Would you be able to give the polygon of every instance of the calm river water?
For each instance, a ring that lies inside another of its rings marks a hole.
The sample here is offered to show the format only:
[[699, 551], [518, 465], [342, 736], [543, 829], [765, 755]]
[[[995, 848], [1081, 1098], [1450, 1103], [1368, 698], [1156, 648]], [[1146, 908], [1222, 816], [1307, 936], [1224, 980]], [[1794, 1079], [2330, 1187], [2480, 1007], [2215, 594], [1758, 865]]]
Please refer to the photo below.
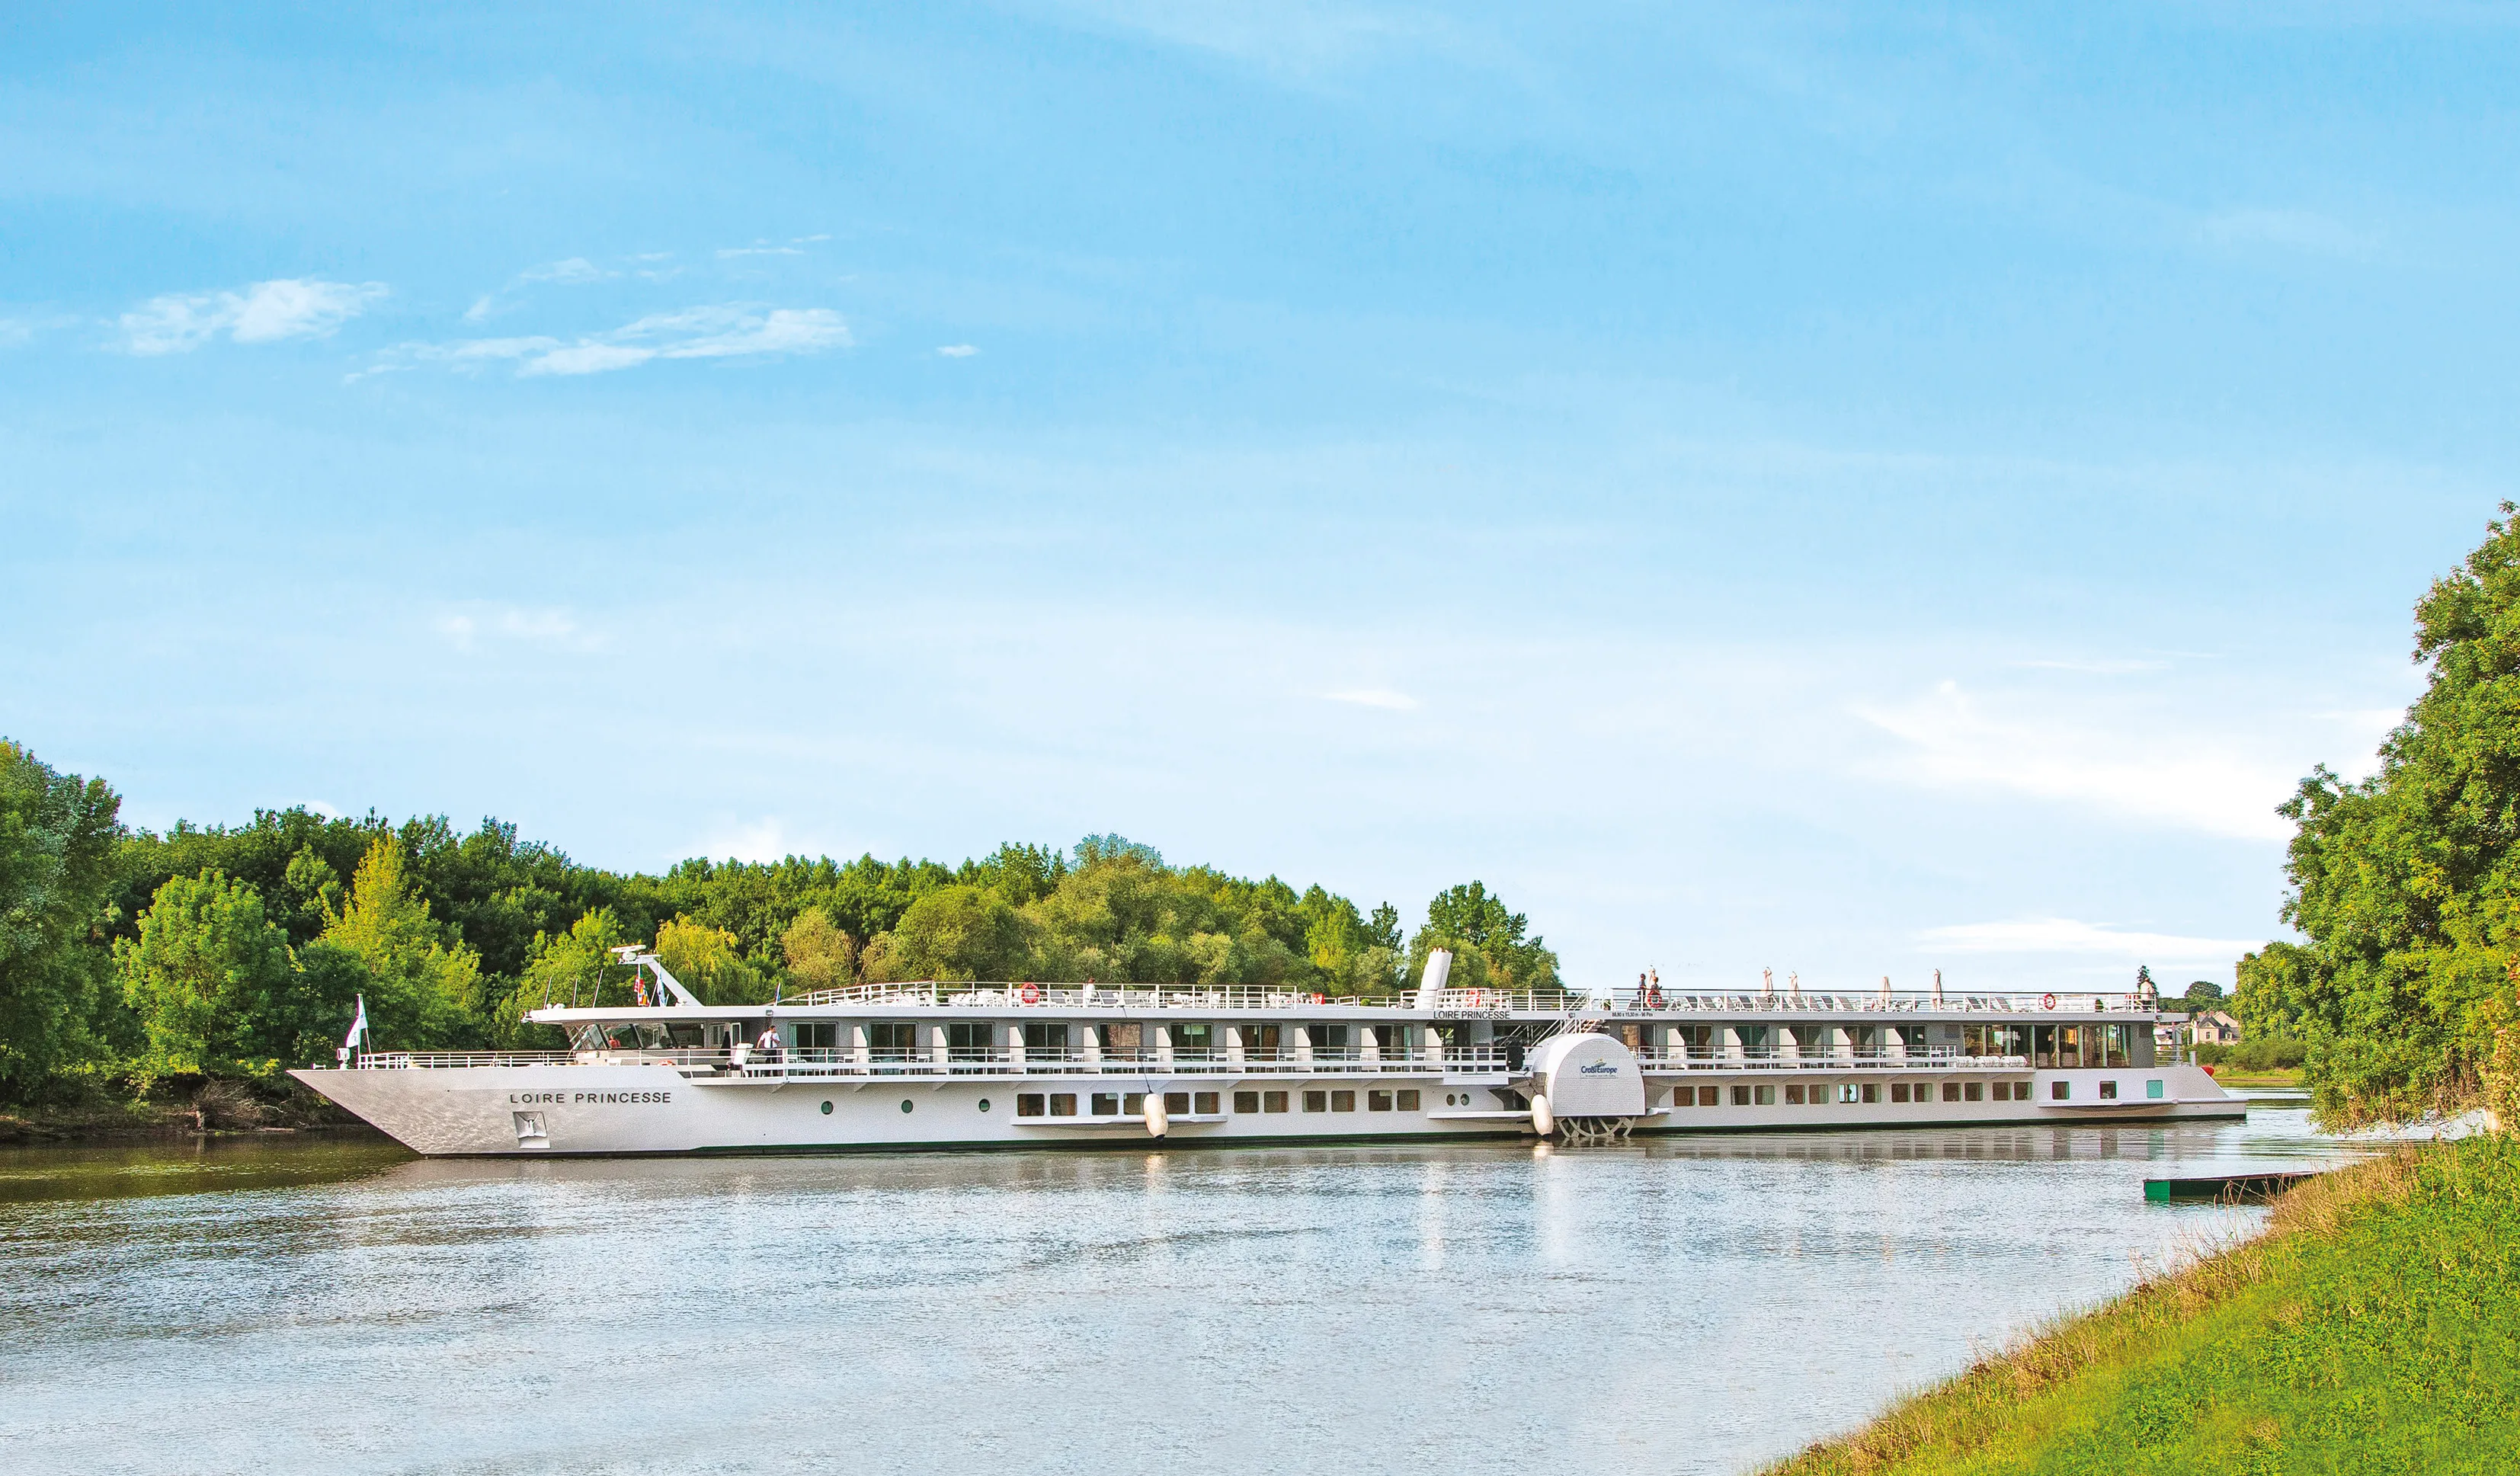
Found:
[[421, 1161], [373, 1141], [0, 1154], [0, 1465], [21, 1472], [1735, 1472], [1793, 1450], [2046, 1319], [2123, 1289], [2145, 1265], [2251, 1229], [2260, 1211], [2145, 1206], [2140, 1181], [2165, 1169], [2315, 1164], [2350, 1150], [2314, 1135], [2297, 1107], [2267, 1103], [2244, 1125], [1776, 1135], [1549, 1152], [1525, 1145], [556, 1162]]

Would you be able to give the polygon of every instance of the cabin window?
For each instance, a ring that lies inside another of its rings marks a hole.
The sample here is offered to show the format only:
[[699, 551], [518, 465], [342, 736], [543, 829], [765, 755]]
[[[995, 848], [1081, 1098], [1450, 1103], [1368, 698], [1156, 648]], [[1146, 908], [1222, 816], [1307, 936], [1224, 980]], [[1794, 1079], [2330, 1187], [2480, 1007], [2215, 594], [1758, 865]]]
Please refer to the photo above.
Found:
[[1785, 1100], [1787, 1104], [1801, 1104], [1804, 1099], [1804, 1088], [1799, 1084], [1787, 1084], [1784, 1089]]
[[1203, 1092], [1192, 1095], [1192, 1110], [1194, 1114], [1205, 1115], [1220, 1115], [1220, 1094], [1213, 1092]]
[[1860, 1088], [1855, 1084], [1842, 1084], [1837, 1090], [1836, 1100], [1842, 1104], [1853, 1104], [1860, 1101]]
[[1946, 1102], [1956, 1102], [1961, 1100], [1961, 1088], [1959, 1083], [1954, 1082], [1946, 1082], [1941, 1085], [1941, 1099]]
[[1022, 1043], [1027, 1056], [1063, 1057], [1068, 1051], [1068, 1024], [1062, 1021], [1027, 1021], [1022, 1023]]
[[879, 1060], [902, 1061], [917, 1059], [917, 1024], [905, 1021], [879, 1021], [871, 1026], [872, 1047], [875, 1057]]
[[1420, 1093], [1415, 1089], [1398, 1091], [1396, 1095], [1397, 1109], [1404, 1112], [1416, 1112], [1420, 1110]]
[[2118, 1084], [2114, 1079], [2099, 1083], [2099, 1098], [2104, 1099], [2116, 1099], [2118, 1096]]
[[2112, 1068], [2121, 1068], [2131, 1064], [2130, 1046], [2131, 1026], [2124, 1024], [2106, 1024], [2095, 1027], [2102, 1059], [2093, 1063]]
[[1264, 1113], [1283, 1113], [1288, 1111], [1288, 1093], [1284, 1091], [1266, 1091], [1261, 1094]]
[[1091, 1114], [1098, 1117], [1118, 1116], [1122, 1110], [1119, 1094], [1091, 1094], [1090, 1102]]
[[2064, 1081], [2056, 1081], [2051, 1086], [2051, 1098], [2058, 1100], [2070, 1099], [2071, 1092], [2071, 1083]]
[[1891, 1090], [1891, 1098], [1894, 1103], [1908, 1103], [1911, 1098], [1911, 1086], [1906, 1083], [1893, 1083]]
[[1881, 1100], [1881, 1089], [1879, 1083], [1867, 1083], [1861, 1087], [1861, 1101], [1867, 1104], [1878, 1104]]
[[1340, 1024], [1317, 1024], [1306, 1027], [1311, 1048], [1316, 1057], [1330, 1058], [1343, 1058], [1348, 1047], [1348, 1027]]
[[2164, 1082], [2160, 1080], [2147, 1080], [2146, 1085], [2146, 1097], [2150, 1099], [2161, 1099], [2165, 1096]]
[[1174, 1059], [1192, 1061], [1208, 1059], [1211, 1053], [1212, 1034], [1213, 1027], [1205, 1022], [1179, 1022], [1169, 1026]]
[[1188, 1093], [1165, 1093], [1162, 1098], [1164, 1110], [1169, 1114], [1189, 1114], [1192, 1107], [1192, 1096]]
[[1138, 1058], [1142, 1054], [1144, 1026], [1135, 1022], [1105, 1024], [1102, 1030], [1102, 1050], [1105, 1057], [1125, 1060]]
[[1045, 1116], [1047, 1100], [1044, 1094], [1018, 1094], [1017, 1097], [1016, 1115], [1020, 1118], [1033, 1118]]
[[1051, 1094], [1049, 1101], [1050, 1117], [1072, 1117], [1077, 1115], [1077, 1096], [1074, 1093]]
[[832, 1051], [836, 1045], [837, 1024], [832, 1021], [800, 1021], [793, 1024], [794, 1044], [800, 1050]]
[[1330, 1111], [1335, 1112], [1352, 1112], [1356, 1110], [1356, 1093], [1351, 1090], [1335, 1090], [1330, 1093]]
[[1369, 1111], [1385, 1112], [1393, 1110], [1392, 1093], [1386, 1090], [1370, 1090], [1367, 1094], [1367, 1105]]
[[1825, 1055], [1829, 1050], [1829, 1028], [1824, 1026], [1798, 1026], [1790, 1027], [1798, 1055]]
[[1712, 1054], [1713, 1041], [1713, 1027], [1708, 1025], [1686, 1025], [1673, 1028], [1674, 1045], [1687, 1054], [1702, 1058]]
[[1259, 1102], [1261, 1094], [1251, 1091], [1239, 1091], [1234, 1094], [1234, 1111], [1238, 1114], [1243, 1113], [1257, 1113], [1260, 1109]]
[[1386, 1058], [1405, 1057], [1409, 1051], [1409, 1027], [1402, 1025], [1380, 1025], [1371, 1027], [1379, 1054]]
[[1746, 1025], [1737, 1027], [1735, 1031], [1743, 1055], [1750, 1057], [1764, 1057], [1770, 1053], [1770, 1027], [1762, 1025]]
[[1328, 1093], [1324, 1091], [1305, 1091], [1302, 1095], [1302, 1110], [1308, 1113], [1328, 1111]]
[[964, 1062], [987, 1061], [991, 1058], [995, 1025], [986, 1021], [951, 1021], [946, 1027], [949, 1059]]
[[1984, 1099], [1984, 1083], [1973, 1081], [1965, 1084], [1964, 1093], [1965, 1100], [1974, 1102]]
[[1122, 1096], [1122, 1116], [1139, 1117], [1144, 1115], [1145, 1105], [1145, 1094], [1129, 1093]]
[[1281, 1055], [1282, 1027], [1274, 1024], [1244, 1026], [1241, 1031], [1245, 1058], [1250, 1060], [1271, 1061], [1278, 1059]]
[[1713, 1086], [1704, 1086], [1697, 1089], [1698, 1103], [1702, 1106], [1712, 1107], [1720, 1104], [1720, 1088]]
[[1755, 1087], [1755, 1098], [1758, 1105], [1774, 1105], [1777, 1101], [1777, 1087], [1772, 1084], [1762, 1084]]
[[1730, 1088], [1731, 1094], [1732, 1105], [1738, 1106], [1750, 1105], [1752, 1098], [1751, 1088], [1747, 1085], [1734, 1085]]
[[1901, 1025], [1894, 1027], [1906, 1052], [1914, 1055], [1921, 1055], [1927, 1052], [1925, 1026]]

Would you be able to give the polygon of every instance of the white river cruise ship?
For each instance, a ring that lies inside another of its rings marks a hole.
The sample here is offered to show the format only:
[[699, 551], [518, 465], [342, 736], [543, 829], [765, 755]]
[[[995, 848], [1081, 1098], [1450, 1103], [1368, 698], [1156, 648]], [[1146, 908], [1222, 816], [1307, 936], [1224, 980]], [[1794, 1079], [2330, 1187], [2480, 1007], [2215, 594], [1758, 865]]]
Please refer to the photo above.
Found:
[[1270, 989], [973, 983], [873, 984], [742, 1006], [702, 1005], [651, 953], [622, 949], [642, 983], [633, 1005], [539, 1007], [525, 1017], [567, 1033], [565, 1052], [342, 1051], [339, 1066], [293, 1071], [297, 1079], [424, 1155], [526, 1155], [826, 1151], [954, 1147], [1421, 1140], [1527, 1135], [1579, 1142], [1635, 1135], [2239, 1117], [2245, 1106], [2197, 1066], [2157, 1059], [2149, 996], [1931, 994], [1669, 993], [1646, 987], [1604, 999], [1447, 988], [1450, 956], [1435, 953], [1414, 997], [1380, 1002]]

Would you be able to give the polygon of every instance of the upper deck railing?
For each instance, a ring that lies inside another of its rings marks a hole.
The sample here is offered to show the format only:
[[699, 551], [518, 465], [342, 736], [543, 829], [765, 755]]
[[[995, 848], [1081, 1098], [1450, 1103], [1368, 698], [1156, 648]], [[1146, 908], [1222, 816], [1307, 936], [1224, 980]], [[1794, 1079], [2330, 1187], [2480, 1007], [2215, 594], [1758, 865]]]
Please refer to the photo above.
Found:
[[[1855, 994], [1809, 992], [1719, 993], [1628, 989], [1612, 992], [1604, 1005], [1597, 996], [1567, 991], [1444, 989], [1430, 1003], [1436, 1015], [1586, 1013], [1620, 1018], [1649, 1018], [1690, 1014], [1938, 1012], [1945, 1013], [2125, 1013], [2145, 1008], [2134, 995], [2005, 991], [1959, 994], [1877, 992]], [[1187, 1010], [1262, 1013], [1328, 1007], [1367, 1007], [1415, 1011], [1419, 1008], [1416, 993], [1369, 997], [1246, 986], [1201, 989], [1163, 985], [922, 981], [857, 985], [788, 997], [778, 1007], [1045, 1009]]]

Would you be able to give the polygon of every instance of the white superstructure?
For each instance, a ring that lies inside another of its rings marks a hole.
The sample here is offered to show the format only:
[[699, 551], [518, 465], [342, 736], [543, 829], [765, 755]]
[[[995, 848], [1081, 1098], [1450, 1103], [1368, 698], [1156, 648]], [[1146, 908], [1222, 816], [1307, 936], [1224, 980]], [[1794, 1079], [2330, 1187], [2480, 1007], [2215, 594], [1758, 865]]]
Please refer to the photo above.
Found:
[[2147, 1120], [2242, 1115], [2244, 1106], [2196, 1066], [2155, 1060], [2151, 1000], [2082, 995], [1866, 996], [1625, 992], [1612, 1001], [1447, 988], [1449, 955], [1435, 954], [1414, 999], [1371, 1002], [1280, 990], [1043, 984], [873, 984], [761, 1005], [701, 1005], [651, 955], [625, 949], [625, 961], [654, 977], [656, 1002], [617, 1006], [541, 1007], [526, 1018], [565, 1031], [572, 1049], [555, 1052], [345, 1052], [344, 1064], [292, 1075], [418, 1151], [429, 1154], [678, 1153], [1116, 1143], [1288, 1141], [1536, 1135], [1580, 1141], [1661, 1133]]

